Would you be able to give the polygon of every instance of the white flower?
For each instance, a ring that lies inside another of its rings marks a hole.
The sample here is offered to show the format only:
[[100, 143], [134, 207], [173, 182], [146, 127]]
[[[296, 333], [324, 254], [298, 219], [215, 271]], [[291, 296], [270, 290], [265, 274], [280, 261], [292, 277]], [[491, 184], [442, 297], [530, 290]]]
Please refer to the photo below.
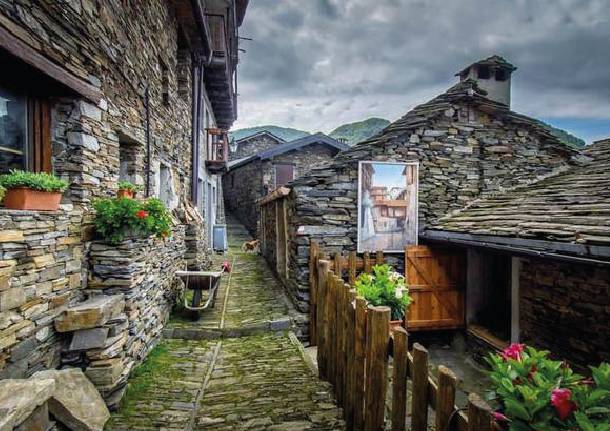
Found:
[[397, 299], [401, 299], [403, 296], [403, 288], [399, 288], [395, 290], [395, 296]]

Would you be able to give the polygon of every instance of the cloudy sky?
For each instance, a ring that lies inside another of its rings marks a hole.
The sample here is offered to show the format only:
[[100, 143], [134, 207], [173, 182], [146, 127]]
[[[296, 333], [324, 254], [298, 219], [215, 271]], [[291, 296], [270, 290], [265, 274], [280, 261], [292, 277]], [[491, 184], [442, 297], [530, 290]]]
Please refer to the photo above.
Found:
[[339, 125], [375, 116], [395, 120], [416, 105], [432, 98], [456, 82], [455, 72], [472, 62], [496, 53], [503, 56], [519, 68], [513, 75], [513, 110], [551, 122], [589, 141], [610, 136], [610, 2], [606, 0], [251, 0], [240, 35], [254, 39], [240, 43], [247, 53], [242, 53], [239, 71], [240, 116], [234, 128], [271, 124], [327, 132]]

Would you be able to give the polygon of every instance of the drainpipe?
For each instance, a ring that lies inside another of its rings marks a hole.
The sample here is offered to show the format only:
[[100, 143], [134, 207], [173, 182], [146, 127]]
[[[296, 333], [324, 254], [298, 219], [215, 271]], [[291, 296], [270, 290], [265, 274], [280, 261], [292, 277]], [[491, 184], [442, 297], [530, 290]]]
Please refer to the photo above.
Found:
[[151, 192], [151, 152], [150, 129], [150, 105], [149, 86], [148, 82], [145, 91], [145, 101], [146, 141], [146, 196], [150, 198]]

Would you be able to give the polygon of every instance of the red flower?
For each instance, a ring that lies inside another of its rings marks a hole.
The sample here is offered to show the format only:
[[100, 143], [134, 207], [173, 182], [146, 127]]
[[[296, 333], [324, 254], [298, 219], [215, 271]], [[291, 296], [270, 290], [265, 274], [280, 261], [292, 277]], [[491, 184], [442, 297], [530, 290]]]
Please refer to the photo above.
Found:
[[136, 212], [136, 217], [142, 219], [148, 217], [148, 212], [144, 210], [140, 210]]
[[536, 372], [537, 372], [537, 368], [536, 364], [533, 364], [530, 369], [529, 373], [528, 374], [528, 379], [530, 379], [531, 380]]
[[525, 346], [526, 345], [522, 344], [513, 343], [508, 347], [503, 350], [501, 354], [502, 358], [506, 361], [506, 360], [511, 359], [519, 361], [521, 360], [521, 354], [524, 350]]
[[232, 269], [231, 267], [231, 263], [228, 261], [224, 261], [222, 265], [222, 271], [225, 272], [230, 273]]
[[508, 417], [507, 417], [502, 413], [498, 411], [494, 412], [493, 411], [492, 415], [495, 420], [499, 422], [505, 422], [509, 421]]
[[569, 417], [571, 413], [577, 409], [576, 405], [571, 399], [572, 393], [570, 389], [562, 388], [557, 388], [552, 391], [551, 396], [551, 404], [555, 409], [561, 421], [563, 421]]

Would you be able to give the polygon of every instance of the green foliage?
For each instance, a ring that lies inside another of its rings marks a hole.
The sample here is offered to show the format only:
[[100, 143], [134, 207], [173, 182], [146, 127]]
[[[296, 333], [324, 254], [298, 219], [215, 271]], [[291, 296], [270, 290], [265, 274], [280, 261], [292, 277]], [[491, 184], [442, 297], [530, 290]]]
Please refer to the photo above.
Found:
[[386, 264], [382, 265], [374, 265], [372, 274], [362, 273], [356, 280], [355, 285], [358, 295], [363, 297], [371, 304], [375, 306], [387, 306], [391, 308], [391, 320], [400, 320], [404, 318], [406, 308], [411, 302], [405, 282], [404, 277], [396, 272], [395, 273], [389, 265]]
[[378, 118], [370, 118], [363, 121], [345, 124], [338, 127], [329, 134], [329, 136], [335, 139], [346, 139], [349, 144], [352, 145], [365, 140], [376, 135], [391, 123], [387, 120]]
[[135, 192], [141, 190], [143, 186], [136, 185], [128, 181], [119, 181], [118, 184], [118, 189], [121, 190], [127, 190]]
[[6, 189], [2, 186], [0, 184], [0, 204], [3, 200], [6, 192]]
[[598, 368], [592, 367], [593, 380], [587, 380], [572, 371], [566, 363], [549, 359], [547, 351], [541, 351], [522, 345], [512, 345], [499, 355], [491, 354], [487, 360], [491, 367], [490, 377], [494, 387], [491, 397], [498, 400], [502, 412], [509, 420], [503, 423], [509, 431], [529, 430], [544, 431], [573, 430], [610, 431], [610, 364], [602, 363]]
[[229, 138], [232, 139], [239, 140], [253, 135], [262, 131], [267, 131], [280, 138], [286, 141], [290, 141], [305, 137], [311, 134], [308, 132], [296, 129], [271, 125], [263, 125], [254, 127], [235, 130], [229, 133]]
[[51, 174], [44, 172], [34, 172], [18, 170], [11, 170], [9, 174], [0, 175], [0, 185], [7, 189], [23, 187], [35, 190], [50, 192], [62, 192], [67, 188], [68, 184], [67, 182]]
[[98, 200], [94, 203], [95, 215], [94, 222], [97, 234], [110, 244], [118, 244], [130, 235], [145, 237], [152, 235], [160, 237], [167, 237], [170, 233], [171, 217], [167, 209], [159, 199], [151, 198], [143, 202], [123, 197], [119, 198], [107, 198]]

